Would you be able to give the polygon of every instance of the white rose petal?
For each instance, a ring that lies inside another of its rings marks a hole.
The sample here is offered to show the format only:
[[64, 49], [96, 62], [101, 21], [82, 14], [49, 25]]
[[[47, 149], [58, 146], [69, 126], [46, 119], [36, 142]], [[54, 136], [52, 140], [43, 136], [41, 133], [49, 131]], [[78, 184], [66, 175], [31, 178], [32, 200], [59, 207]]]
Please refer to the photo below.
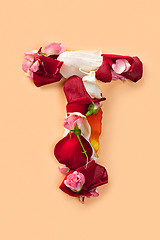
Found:
[[82, 80], [86, 89], [86, 90], [91, 97], [94, 98], [98, 98], [98, 99], [102, 97], [101, 90], [98, 85], [96, 81], [95, 74], [94, 70], [93, 72], [92, 70], [90, 73], [82, 78]]
[[93, 52], [83, 51], [67, 51], [65, 52], [60, 54], [58, 58], [56, 59], [63, 62], [63, 64], [60, 70], [60, 72], [65, 78], [69, 78], [71, 76], [76, 75], [82, 78], [85, 74], [84, 75], [83, 71], [90, 73], [88, 72], [93, 71], [97, 69], [101, 66], [103, 59], [102, 55], [101, 57], [102, 52], [100, 51]]

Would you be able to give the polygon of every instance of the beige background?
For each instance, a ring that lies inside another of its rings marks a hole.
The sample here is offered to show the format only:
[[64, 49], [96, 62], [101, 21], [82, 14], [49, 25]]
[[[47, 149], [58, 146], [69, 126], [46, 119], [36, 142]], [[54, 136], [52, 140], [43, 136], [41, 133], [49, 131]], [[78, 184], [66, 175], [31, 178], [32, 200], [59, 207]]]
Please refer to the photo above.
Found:
[[[0, 9], [1, 41], [0, 60], [1, 71], [0, 104], [1, 117], [0, 132], [0, 219], [1, 223], [0, 240], [56, 240], [60, 239], [73, 240], [101, 239], [116, 240], [141, 240], [160, 239], [159, 224], [160, 155], [159, 151], [160, 121], [159, 107], [160, 101], [159, 93], [160, 89], [160, 58], [159, 45], [160, 41], [159, 26], [160, 19], [159, 14], [160, 5], [158, 0], [110, 1], [103, 0], [59, 1], [47, 0], [43, 1], [31, 0], [23, 1], [16, 0], [12, 1], [4, 1]], [[83, 205], [77, 200], [66, 195], [57, 188], [63, 179], [57, 169], [58, 164], [53, 155], [53, 147], [62, 136], [63, 132], [62, 123], [65, 116], [65, 99], [62, 89], [63, 81], [37, 89], [21, 70], [24, 52], [37, 48], [53, 41], [61, 42], [66, 45], [68, 49], [77, 50], [94, 50], [101, 49], [105, 53], [127, 54], [132, 56], [138, 55], [144, 64], [144, 75], [142, 80], [135, 84], [131, 82], [124, 84], [119, 81], [108, 84], [100, 83], [103, 94], [108, 99], [103, 105], [104, 114], [103, 123], [103, 130], [100, 141], [99, 162], [107, 168], [109, 175], [109, 184], [99, 188], [100, 197], [90, 199]]]

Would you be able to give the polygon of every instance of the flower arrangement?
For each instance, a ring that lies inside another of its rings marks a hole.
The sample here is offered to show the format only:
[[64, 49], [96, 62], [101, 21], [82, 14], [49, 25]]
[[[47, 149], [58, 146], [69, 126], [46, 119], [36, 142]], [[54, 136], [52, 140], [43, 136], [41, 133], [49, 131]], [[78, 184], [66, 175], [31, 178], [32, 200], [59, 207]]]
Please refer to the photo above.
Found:
[[136, 83], [142, 76], [143, 68], [142, 63], [138, 57], [134, 57], [108, 54], [104, 54], [100, 51], [93, 52], [83, 51], [67, 51], [65, 46], [60, 43], [49, 43], [42, 52], [42, 48], [25, 53], [25, 60], [22, 66], [22, 68], [28, 77], [33, 80], [34, 84], [38, 87], [60, 81], [62, 77], [67, 79], [64, 85], [64, 91], [67, 101], [66, 109], [67, 115], [64, 121], [63, 125], [65, 129], [64, 136], [55, 146], [54, 150], [54, 154], [59, 163], [63, 165], [59, 166], [59, 172], [65, 175], [64, 179], [60, 186], [61, 190], [71, 196], [78, 197], [83, 204], [85, 197], [95, 197], [99, 196], [97, 187], [102, 185], [108, 183], [108, 175], [106, 169], [97, 163], [98, 159], [99, 139], [101, 132], [102, 110], [101, 102], [105, 100], [98, 85], [97, 80], [104, 82], [109, 82], [113, 80], [120, 80], [124, 82], [128, 79]]

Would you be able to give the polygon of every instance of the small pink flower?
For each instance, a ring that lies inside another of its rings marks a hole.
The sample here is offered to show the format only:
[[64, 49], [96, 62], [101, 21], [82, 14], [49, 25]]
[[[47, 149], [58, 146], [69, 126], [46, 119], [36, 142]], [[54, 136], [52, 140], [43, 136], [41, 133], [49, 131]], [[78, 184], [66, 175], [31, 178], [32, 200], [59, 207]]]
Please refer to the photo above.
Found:
[[79, 128], [80, 128], [84, 120], [84, 117], [83, 117], [76, 115], [71, 115], [66, 118], [64, 120], [63, 126], [69, 130], [74, 130], [74, 129], [76, 125], [76, 123]]
[[63, 166], [58, 166], [60, 172], [65, 175], [69, 172], [70, 169], [65, 165]]
[[81, 190], [85, 182], [85, 178], [83, 174], [79, 172], [75, 171], [74, 172], [69, 174], [64, 182], [65, 185], [73, 191], [76, 192], [82, 191]]
[[130, 64], [127, 60], [123, 59], [117, 59], [115, 64], [112, 64], [112, 68], [114, 71], [115, 72], [118, 74], [120, 74], [126, 72], [130, 69], [131, 65]]
[[66, 48], [63, 44], [59, 43], [50, 43], [46, 45], [44, 49], [44, 53], [49, 56], [50, 55], [58, 55], [66, 51]]

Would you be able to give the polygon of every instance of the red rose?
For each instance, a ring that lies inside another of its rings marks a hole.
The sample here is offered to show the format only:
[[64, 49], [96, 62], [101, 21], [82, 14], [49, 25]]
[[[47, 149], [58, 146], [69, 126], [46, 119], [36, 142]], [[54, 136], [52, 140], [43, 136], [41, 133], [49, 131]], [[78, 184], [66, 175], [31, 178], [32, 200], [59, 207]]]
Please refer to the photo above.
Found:
[[[54, 151], [55, 156], [60, 163], [64, 164], [71, 169], [74, 170], [86, 164], [87, 163], [87, 159], [84, 153], [83, 154], [83, 150], [77, 137], [74, 132], [70, 132], [70, 133], [56, 144]], [[80, 138], [84, 148], [85, 149], [88, 156], [88, 160], [89, 162], [92, 155], [92, 148], [89, 142], [82, 136], [80, 136]]]
[[[104, 82], [110, 82], [111, 80], [120, 79], [121, 79], [123, 82], [126, 78], [131, 80], [132, 81], [137, 82], [142, 76], [143, 71], [143, 67], [142, 63], [138, 57], [134, 57], [118, 55], [106, 54], [102, 54], [103, 58], [103, 62], [96, 72], [96, 78]], [[125, 70], [120, 74], [116, 74], [113, 69], [113, 64], [114, 66], [117, 60], [126, 60], [130, 66], [125, 72]]]
[[85, 165], [81, 167], [76, 169], [76, 172], [83, 174], [85, 181], [83, 185], [81, 190], [78, 192], [72, 191], [72, 189], [71, 188], [66, 186], [65, 182], [66, 182], [68, 176], [74, 172], [75, 171], [69, 171], [69, 172], [64, 179], [61, 185], [60, 184], [60, 189], [64, 192], [71, 196], [76, 197], [82, 196], [86, 196], [88, 197], [93, 195], [92, 192], [95, 188], [106, 183], [108, 183], [108, 177], [106, 169], [102, 166], [98, 164], [93, 160], [89, 162], [87, 166]]

